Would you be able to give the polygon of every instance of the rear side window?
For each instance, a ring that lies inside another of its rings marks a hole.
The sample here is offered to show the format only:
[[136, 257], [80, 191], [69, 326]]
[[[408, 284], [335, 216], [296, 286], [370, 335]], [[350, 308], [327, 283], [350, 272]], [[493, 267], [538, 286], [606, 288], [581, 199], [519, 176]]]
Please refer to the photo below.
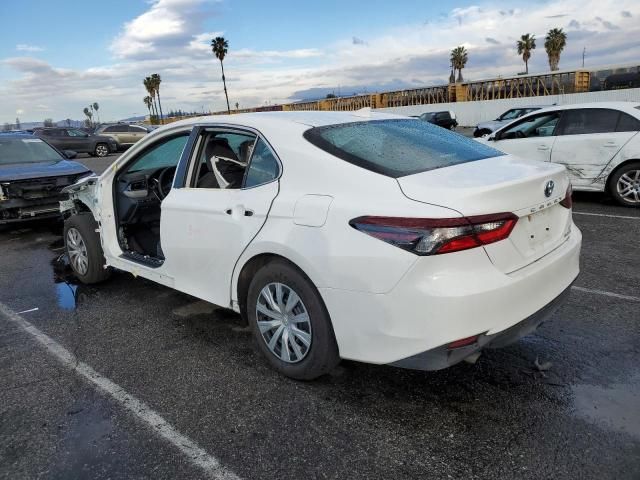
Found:
[[350, 123], [311, 128], [304, 133], [304, 137], [314, 145], [337, 157], [366, 169], [395, 178], [463, 163], [504, 155], [504, 153], [429, 123], [414, 119], [390, 119]]
[[616, 131], [616, 126], [618, 122], [619, 112], [615, 110], [594, 108], [592, 109], [578, 109], [566, 110], [563, 114], [559, 135], [574, 135], [585, 134], [608, 133]]
[[260, 138], [257, 143], [246, 175], [244, 188], [248, 188], [270, 182], [278, 177], [279, 171], [278, 162], [264, 141]]
[[628, 114], [621, 112], [620, 117], [616, 130], [618, 132], [635, 132], [640, 131], [640, 120], [637, 119]]

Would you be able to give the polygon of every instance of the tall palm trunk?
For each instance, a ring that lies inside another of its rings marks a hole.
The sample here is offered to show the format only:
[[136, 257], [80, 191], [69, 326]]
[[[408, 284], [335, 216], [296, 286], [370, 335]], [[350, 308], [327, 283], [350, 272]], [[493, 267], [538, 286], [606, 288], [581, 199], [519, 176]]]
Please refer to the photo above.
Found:
[[223, 63], [221, 59], [221, 64], [222, 74], [223, 84], [226, 100], [228, 111], [229, 115], [230, 113], [230, 109], [229, 102], [226, 85], [226, 81], [225, 77]]
[[159, 89], [158, 88], [157, 94], [158, 98], [158, 102], [160, 111], [160, 123], [163, 124], [163, 115], [161, 105]]

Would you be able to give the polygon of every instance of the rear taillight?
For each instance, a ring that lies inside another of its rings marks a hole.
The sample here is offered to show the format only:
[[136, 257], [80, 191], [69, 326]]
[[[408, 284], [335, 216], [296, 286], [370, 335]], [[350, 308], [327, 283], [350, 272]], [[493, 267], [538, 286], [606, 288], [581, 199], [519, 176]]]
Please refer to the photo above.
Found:
[[475, 344], [477, 341], [479, 337], [479, 335], [475, 335], [471, 337], [467, 337], [450, 343], [447, 347], [450, 350], [456, 349]]
[[368, 216], [355, 218], [349, 223], [355, 229], [386, 242], [419, 255], [432, 255], [455, 252], [493, 243], [508, 238], [519, 217], [511, 213], [500, 213], [500, 214], [454, 218], [436, 219]]
[[560, 203], [563, 207], [568, 208], [566, 209], [572, 208], [572, 186], [570, 183], [567, 189], [565, 197]]

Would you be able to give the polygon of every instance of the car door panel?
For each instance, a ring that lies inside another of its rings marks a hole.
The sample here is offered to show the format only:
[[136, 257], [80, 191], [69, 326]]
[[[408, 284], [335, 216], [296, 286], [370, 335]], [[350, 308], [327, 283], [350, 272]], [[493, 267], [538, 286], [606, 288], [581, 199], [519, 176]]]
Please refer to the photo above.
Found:
[[592, 184], [613, 158], [635, 134], [634, 132], [609, 132], [611, 133], [588, 134], [559, 136], [553, 147], [551, 159], [554, 163], [564, 164], [569, 173], [574, 186], [586, 186]]
[[552, 136], [546, 137], [524, 138], [514, 139], [498, 140], [492, 145], [499, 150], [527, 159], [550, 162], [553, 147], [557, 137]]
[[230, 288], [233, 271], [239, 257], [265, 223], [271, 204], [278, 192], [278, 181], [252, 188], [240, 189], [179, 188], [172, 190], [162, 203], [161, 224], [161, 244], [166, 257], [165, 266], [168, 273], [175, 278], [175, 288], [223, 307], [230, 307]]
[[560, 117], [559, 112], [547, 112], [528, 115], [512, 123], [500, 130], [493, 136], [494, 142], [492, 146], [502, 151], [527, 159], [547, 162], [551, 160], [552, 150], [556, 140], [556, 127]]
[[574, 186], [579, 187], [588, 187], [598, 181], [605, 168], [618, 153], [631, 139], [637, 133], [633, 131], [620, 131], [617, 126], [622, 117], [620, 111], [609, 108], [578, 108], [567, 110], [564, 115], [558, 128], [558, 139], [554, 145], [552, 153], [552, 161], [566, 166]]

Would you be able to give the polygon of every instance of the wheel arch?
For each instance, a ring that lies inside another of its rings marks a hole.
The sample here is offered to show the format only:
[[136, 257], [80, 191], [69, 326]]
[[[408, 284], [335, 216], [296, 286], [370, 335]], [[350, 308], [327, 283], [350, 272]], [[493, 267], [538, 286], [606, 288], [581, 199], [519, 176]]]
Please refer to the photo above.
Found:
[[640, 157], [638, 158], [632, 158], [626, 159], [615, 166], [607, 175], [605, 182], [605, 192], [610, 195], [612, 194], [611, 187], [611, 181], [613, 177], [619, 170], [623, 168], [627, 165], [631, 163], [640, 163]]
[[[246, 260], [241, 267], [237, 276], [234, 280], [232, 287], [232, 296], [234, 296], [243, 319], [247, 322], [246, 302], [250, 284], [253, 277], [262, 267], [276, 260], [284, 261], [300, 273], [305, 278], [318, 290], [318, 285], [305, 270], [292, 260], [280, 254], [271, 252], [262, 252], [254, 255]], [[321, 294], [319, 294], [325, 308], [324, 301]]]

